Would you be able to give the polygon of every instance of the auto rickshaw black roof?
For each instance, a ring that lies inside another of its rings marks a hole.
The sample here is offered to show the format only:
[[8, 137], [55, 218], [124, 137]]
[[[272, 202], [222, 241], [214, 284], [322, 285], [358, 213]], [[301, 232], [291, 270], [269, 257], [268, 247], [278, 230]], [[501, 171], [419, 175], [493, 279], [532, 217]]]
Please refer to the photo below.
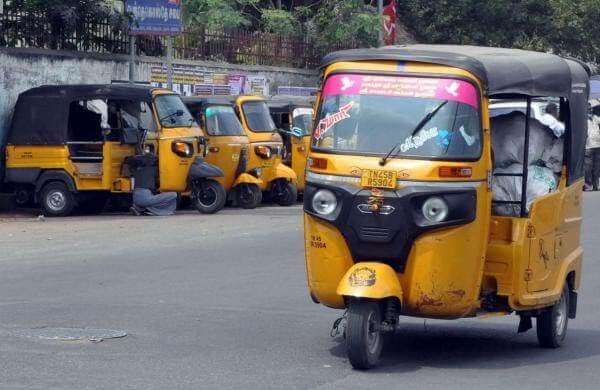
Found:
[[216, 105], [233, 106], [235, 102], [236, 97], [228, 95], [209, 95], [207, 96], [194, 96], [182, 97], [183, 102], [186, 104], [199, 104], [203, 106], [212, 106]]
[[37, 87], [26, 91], [20, 94], [16, 104], [8, 139], [8, 144], [19, 145], [58, 145], [65, 144], [68, 140], [68, 132], [70, 104], [80, 100], [107, 99], [143, 101], [151, 102], [153, 90], [159, 89], [147, 85], [129, 84], [105, 84], [101, 85], [49, 85]]
[[470, 46], [446, 45], [403, 45], [401, 46], [386, 46], [378, 48], [345, 50], [331, 53], [324, 57], [321, 66], [323, 68], [336, 62], [353, 61], [396, 61], [400, 63], [411, 62], [444, 65], [466, 70], [482, 81], [484, 94], [489, 97], [559, 97], [568, 100], [569, 113], [566, 117], [567, 130], [565, 150], [568, 167], [568, 180], [569, 184], [583, 177], [585, 144], [587, 133], [587, 104], [589, 93], [589, 82], [590, 70], [584, 63], [552, 54], [514, 49]]
[[310, 96], [297, 96], [279, 95], [275, 95], [268, 98], [267, 104], [271, 111], [275, 110], [279, 112], [289, 112], [296, 108], [312, 108], [316, 97]]

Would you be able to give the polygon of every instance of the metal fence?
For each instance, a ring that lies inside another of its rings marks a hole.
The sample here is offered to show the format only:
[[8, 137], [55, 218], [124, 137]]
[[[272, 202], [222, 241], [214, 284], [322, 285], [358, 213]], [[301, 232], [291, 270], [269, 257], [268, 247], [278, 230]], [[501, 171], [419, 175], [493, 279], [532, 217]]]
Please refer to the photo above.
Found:
[[[235, 64], [281, 66], [300, 68], [315, 68], [324, 54], [339, 49], [357, 47], [353, 42], [338, 46], [320, 47], [307, 37], [299, 36], [284, 36], [262, 32], [234, 30], [214, 31], [201, 28], [186, 32], [182, 35], [173, 39], [174, 59], [219, 61]], [[52, 22], [46, 15], [19, 9], [5, 9], [0, 16], [0, 46], [27, 48], [38, 48], [114, 54], [127, 54], [129, 50], [129, 42], [130, 38], [126, 32], [113, 27], [108, 21], [96, 21], [84, 24], [73, 30], [66, 30]], [[167, 46], [165, 37], [136, 37], [136, 54], [160, 57], [166, 56]]]

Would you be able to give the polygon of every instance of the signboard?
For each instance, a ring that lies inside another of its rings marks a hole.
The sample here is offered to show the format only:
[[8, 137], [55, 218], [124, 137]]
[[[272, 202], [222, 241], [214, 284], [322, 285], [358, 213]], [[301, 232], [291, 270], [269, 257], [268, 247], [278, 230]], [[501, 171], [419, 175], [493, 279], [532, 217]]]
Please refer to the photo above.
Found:
[[[238, 74], [217, 73], [205, 70], [204, 68], [191, 65], [175, 64], [173, 68], [172, 78], [173, 82], [173, 90], [180, 93], [185, 96], [198, 95], [230, 95], [249, 94], [268, 95], [269, 89], [267, 78], [262, 76], [250, 76]], [[168, 88], [168, 66], [155, 65], [151, 67], [150, 81], [153, 86]]]
[[131, 13], [133, 17], [130, 34], [133, 35], [152, 35], [169, 36], [180, 35], [182, 32], [182, 19], [181, 6], [182, 0], [127, 0], [127, 12]]

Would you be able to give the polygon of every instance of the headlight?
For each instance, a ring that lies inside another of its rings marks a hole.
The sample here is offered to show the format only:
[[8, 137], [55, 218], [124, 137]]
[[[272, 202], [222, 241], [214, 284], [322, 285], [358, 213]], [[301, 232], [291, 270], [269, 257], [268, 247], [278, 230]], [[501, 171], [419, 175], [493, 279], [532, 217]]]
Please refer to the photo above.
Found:
[[438, 197], [431, 197], [426, 200], [423, 204], [422, 209], [422, 213], [426, 220], [432, 223], [439, 223], [445, 220], [448, 215], [448, 206], [442, 198]]
[[333, 213], [337, 206], [337, 199], [334, 193], [329, 190], [321, 189], [316, 192], [312, 199], [312, 207], [314, 211], [321, 215], [325, 216]]
[[255, 147], [255, 153], [259, 156], [265, 159], [270, 159], [272, 155], [272, 152], [270, 147], [264, 145], [260, 145]]
[[177, 141], [172, 143], [172, 152], [181, 157], [191, 157], [193, 154], [193, 145], [189, 143], [185, 142]]
[[249, 174], [257, 178], [260, 178], [262, 175], [262, 168], [255, 168], [251, 170], [250, 169]]

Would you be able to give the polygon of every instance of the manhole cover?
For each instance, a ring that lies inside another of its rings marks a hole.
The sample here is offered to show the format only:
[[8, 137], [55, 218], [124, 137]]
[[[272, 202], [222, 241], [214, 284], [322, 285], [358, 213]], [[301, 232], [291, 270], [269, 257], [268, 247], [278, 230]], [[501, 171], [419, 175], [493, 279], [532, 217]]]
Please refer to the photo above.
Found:
[[67, 341], [84, 341], [99, 342], [108, 339], [122, 338], [126, 336], [126, 332], [118, 330], [84, 328], [37, 328], [33, 329], [25, 329], [14, 332], [20, 336], [32, 338], [37, 338], [46, 340]]

